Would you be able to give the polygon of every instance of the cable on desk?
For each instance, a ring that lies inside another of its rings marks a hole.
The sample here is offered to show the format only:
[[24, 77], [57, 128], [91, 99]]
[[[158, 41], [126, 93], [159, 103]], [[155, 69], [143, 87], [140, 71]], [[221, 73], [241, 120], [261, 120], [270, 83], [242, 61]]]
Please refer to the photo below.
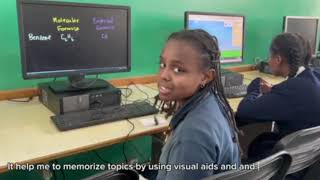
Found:
[[[121, 91], [121, 95], [124, 96], [125, 102], [124, 104], [127, 104], [127, 98], [128, 98], [132, 95], [133, 91], [131, 88], [130, 89], [128, 85], [126, 88], [120, 88], [120, 90], [124, 90], [125, 90], [125, 94]], [[129, 90], [129, 94], [128, 92]]]
[[[121, 91], [121, 94], [124, 98], [125, 105], [128, 101], [128, 97], [132, 95], [133, 91], [131, 88], [129, 88], [130, 85], [134, 85], [139, 91], [146, 95], [146, 99], [141, 100], [150, 103], [150, 98], [148, 94], [144, 91], [139, 88], [136, 84], [132, 83], [125, 88], [118, 88], [121, 89], [119, 90], [125, 90], [125, 94], [123, 91]], [[123, 153], [125, 160], [126, 163], [128, 163], [128, 159], [126, 154], [125, 151], [125, 145], [128, 140], [128, 138], [131, 133], [135, 128], [135, 126], [129, 119], [125, 119], [131, 124], [132, 127], [126, 136], [124, 143], [121, 145], [123, 145], [122, 150], [123, 148]], [[99, 103], [99, 106], [95, 109], [97, 113], [104, 113], [102, 110], [104, 103], [100, 101], [96, 101], [92, 103]], [[137, 149], [137, 148], [133, 143], [135, 151], [145, 160], [149, 160], [143, 156], [141, 152]], [[100, 160], [106, 163], [110, 163], [111, 164], [110, 162], [106, 161], [100, 156], [98, 152], [94, 151], [94, 152]], [[134, 100], [136, 101], [131, 101], [132, 103], [142, 101], [140, 100]], [[123, 106], [123, 101], [121, 103]], [[95, 115], [94, 113], [93, 115]]]
[[[151, 99], [155, 99], [153, 97], [148, 99], [144, 99], [130, 100], [126, 99], [126, 103], [134, 103], [145, 102], [151, 104], [152, 104], [150, 100]], [[123, 106], [125, 103], [122, 103]]]
[[125, 94], [121, 91], [121, 95], [123, 95], [125, 97], [130, 97], [128, 96], [132, 95], [133, 92], [132, 89], [127, 86], [128, 87], [123, 88], [119, 88], [120, 90], [125, 90]]
[[135, 83], [132, 84], [141, 92], [146, 95], [146, 99], [149, 99], [149, 95], [135, 84]]
[[[152, 97], [152, 98], [144, 91], [138, 88], [140, 87], [136, 86], [138, 90], [144, 93], [147, 97], [148, 98], [142, 99], [132, 100], [128, 100], [129, 96], [132, 94], [133, 90], [128, 86], [127, 88], [122, 88], [126, 90], [130, 90], [129, 93], [130, 94], [124, 94], [122, 93], [123, 98], [121, 102], [121, 105], [124, 105], [130, 103], [146, 102], [150, 104], [151, 104], [150, 98], [151, 99], [155, 99]], [[135, 84], [130, 84], [133, 85]]]
[[[123, 92], [121, 92], [123, 97], [124, 97], [123, 102], [122, 100], [121, 105], [123, 105], [129, 103], [144, 102], [148, 102], [146, 103], [152, 104], [150, 100], [153, 99], [154, 99], [154, 97], [150, 97], [148, 93], [144, 91], [138, 86], [137, 85], [137, 84], [131, 82], [126, 88], [121, 88], [119, 89], [126, 90], [126, 93], [125, 95]], [[136, 87], [136, 89], [143, 93], [146, 97], [146, 98], [135, 100], [128, 100], [129, 96], [131, 96], [133, 92], [133, 90], [128, 86], [132, 85]], [[158, 90], [147, 86], [144, 87], [146, 87], [157, 91]], [[128, 95], [128, 92], [127, 94], [128, 90], [130, 90], [129, 93]]]
[[28, 97], [28, 99], [24, 100], [10, 99], [8, 99], [8, 101], [15, 102], [29, 102], [33, 100], [34, 96], [30, 96], [32, 97]]
[[[125, 144], [127, 141], [127, 139], [130, 134], [134, 129], [135, 127], [133, 123], [127, 119], [127, 121], [131, 124], [133, 129], [131, 129], [127, 136], [127, 137], [124, 143], [123, 144], [123, 152], [126, 162], [128, 162], [128, 160], [125, 153]], [[144, 157], [140, 151], [138, 149], [134, 143], [131, 143], [133, 146], [138, 155], [143, 158], [143, 159], [147, 161], [148, 159]], [[133, 103], [138, 101], [142, 101], [140, 100], [131, 101], [133, 102]], [[126, 102], [129, 100], [125, 99]], [[126, 99], [128, 96], [125, 96]], [[145, 101], [144, 99], [143, 101]]]
[[[150, 98], [149, 94], [144, 91], [135, 84], [133, 82], [132, 86], [133, 85], [141, 92], [145, 95], [146, 95], [146, 98], [143, 100], [141, 101], [144, 101], [150, 104], [151, 104], [150, 99], [154, 99], [152, 98], [154, 97]], [[140, 100], [135, 100], [137, 101], [133, 101], [136, 102]]]

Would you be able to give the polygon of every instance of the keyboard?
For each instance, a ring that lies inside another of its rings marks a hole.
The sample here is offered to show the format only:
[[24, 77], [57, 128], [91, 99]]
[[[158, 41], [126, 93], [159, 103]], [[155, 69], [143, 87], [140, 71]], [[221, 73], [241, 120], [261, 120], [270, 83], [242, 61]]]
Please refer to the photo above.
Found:
[[114, 106], [91, 110], [76, 112], [71, 112], [61, 115], [51, 116], [51, 118], [57, 127], [60, 131], [64, 131], [73, 129], [78, 128], [90, 126], [104, 123], [113, 122], [118, 120], [122, 120], [146, 115], [154, 114], [158, 112], [158, 109], [146, 102], [134, 102], [134, 103], [118, 106]]
[[226, 87], [224, 87], [224, 91], [227, 98], [233, 98], [242, 97], [246, 95], [247, 93], [247, 85], [243, 84], [241, 85]]

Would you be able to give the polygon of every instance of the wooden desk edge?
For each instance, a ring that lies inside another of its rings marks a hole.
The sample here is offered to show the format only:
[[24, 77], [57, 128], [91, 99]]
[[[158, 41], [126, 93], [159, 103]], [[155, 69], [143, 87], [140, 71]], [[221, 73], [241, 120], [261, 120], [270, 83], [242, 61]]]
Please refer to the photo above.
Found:
[[[31, 164], [44, 163], [51, 160], [69, 156], [84, 152], [87, 152], [91, 150], [99, 148], [116, 144], [120, 143], [140, 137], [165, 132], [168, 128], [168, 126], [163, 126], [165, 127], [161, 127], [143, 132], [131, 135], [130, 136], [126, 138], [126, 137], [117, 138], [111, 141], [107, 141], [98, 143], [93, 145], [89, 145], [70, 150], [61, 152], [59, 153], [53, 154], [46, 156], [28, 160], [27, 161], [17, 162], [11, 162], [9, 163], [27, 164], [25, 163]], [[0, 173], [4, 172], [9, 171], [7, 167], [8, 166], [0, 166]]]

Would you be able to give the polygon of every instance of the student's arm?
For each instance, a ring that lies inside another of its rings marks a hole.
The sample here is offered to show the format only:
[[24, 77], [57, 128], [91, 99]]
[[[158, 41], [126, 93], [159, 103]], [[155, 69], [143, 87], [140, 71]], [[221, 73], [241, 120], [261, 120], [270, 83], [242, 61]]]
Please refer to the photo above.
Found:
[[289, 88], [286, 83], [279, 85], [274, 86], [270, 92], [264, 95], [260, 95], [260, 80], [256, 78], [248, 87], [248, 94], [240, 103], [237, 110], [236, 116], [239, 123], [263, 122], [271, 121], [275, 121], [288, 120], [292, 115], [292, 111], [290, 108], [290, 93]]
[[247, 90], [247, 94], [245, 98], [243, 99], [253, 100], [257, 99], [259, 97], [260, 93], [260, 86], [261, 78], [257, 78], [255, 79], [248, 85]]
[[[172, 147], [172, 148], [170, 152], [170, 156], [168, 158], [168, 164], [172, 164], [172, 170], [167, 172], [166, 179], [167, 180], [190, 180], [201, 179], [208, 176], [213, 175], [213, 170], [201, 170], [201, 166], [202, 164], [211, 163], [215, 163], [216, 161], [216, 155], [212, 155], [204, 146], [198, 143], [191, 141], [185, 141], [181, 142], [181, 141]], [[196, 170], [179, 170], [175, 169], [174, 165], [180, 165], [178, 164], [185, 165], [193, 165], [198, 164], [198, 169]]]

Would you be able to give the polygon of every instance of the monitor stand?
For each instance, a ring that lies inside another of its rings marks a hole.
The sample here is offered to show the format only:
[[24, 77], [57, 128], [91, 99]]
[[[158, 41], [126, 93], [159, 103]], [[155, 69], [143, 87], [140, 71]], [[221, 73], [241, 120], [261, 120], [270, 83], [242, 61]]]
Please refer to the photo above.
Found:
[[85, 76], [83, 75], [78, 75], [76, 76], [70, 76], [68, 77], [68, 81], [61, 81], [51, 82], [49, 86], [52, 90], [52, 91], [56, 93], [69, 92], [87, 90], [103, 88], [107, 88], [111, 86], [110, 85], [107, 81], [100, 79], [85, 79]]

